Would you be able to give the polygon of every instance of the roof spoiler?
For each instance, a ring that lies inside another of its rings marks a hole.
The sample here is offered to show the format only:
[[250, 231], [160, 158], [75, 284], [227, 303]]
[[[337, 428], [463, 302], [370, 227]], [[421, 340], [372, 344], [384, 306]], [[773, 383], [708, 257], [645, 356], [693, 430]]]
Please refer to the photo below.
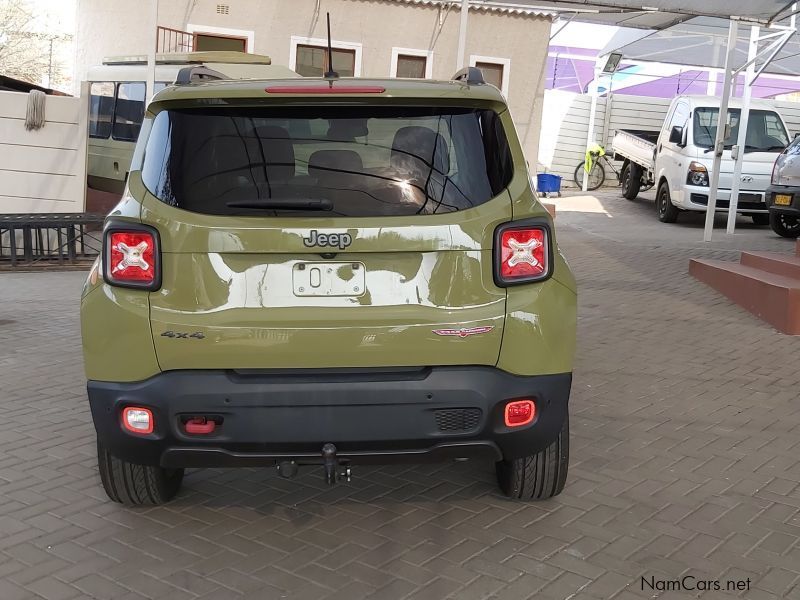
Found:
[[223, 80], [230, 79], [225, 74], [208, 68], [202, 65], [197, 66], [190, 66], [180, 69], [175, 82], [176, 85], [185, 85], [193, 83], [202, 82], [208, 80]]
[[481, 85], [486, 83], [484, 79], [482, 71], [476, 67], [467, 67], [458, 71], [451, 79], [455, 81], [461, 81], [469, 85]]

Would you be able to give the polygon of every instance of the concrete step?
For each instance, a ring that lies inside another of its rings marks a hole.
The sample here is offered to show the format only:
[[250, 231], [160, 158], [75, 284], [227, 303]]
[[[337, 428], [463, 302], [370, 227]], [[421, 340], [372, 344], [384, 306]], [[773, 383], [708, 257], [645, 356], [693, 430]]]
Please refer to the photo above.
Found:
[[800, 280], [738, 263], [716, 260], [691, 259], [689, 271], [692, 276], [715, 289], [730, 299], [782, 332], [793, 335], [800, 335]]
[[743, 252], [741, 255], [741, 264], [747, 266], [753, 267], [767, 272], [800, 280], [800, 256], [769, 252]]

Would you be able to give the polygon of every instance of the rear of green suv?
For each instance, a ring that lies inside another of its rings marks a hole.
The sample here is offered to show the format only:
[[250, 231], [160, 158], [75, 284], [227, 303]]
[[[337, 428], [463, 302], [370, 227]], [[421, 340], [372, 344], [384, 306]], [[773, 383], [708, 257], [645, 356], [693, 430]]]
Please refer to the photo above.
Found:
[[355, 464], [489, 457], [496, 462], [499, 486], [512, 498], [539, 499], [559, 494], [565, 484], [568, 462], [568, 408], [576, 323], [576, 285], [557, 246], [552, 221], [532, 191], [526, 163], [505, 102], [495, 87], [469, 82], [297, 79], [289, 81], [226, 81], [170, 87], [158, 94], [150, 105], [135, 152], [126, 194], [105, 223], [103, 253], [85, 285], [81, 310], [85, 362], [103, 486], [111, 499], [129, 504], [162, 503], [177, 494], [186, 467], [277, 466], [282, 474], [293, 474], [297, 465], [322, 464], [329, 482]]

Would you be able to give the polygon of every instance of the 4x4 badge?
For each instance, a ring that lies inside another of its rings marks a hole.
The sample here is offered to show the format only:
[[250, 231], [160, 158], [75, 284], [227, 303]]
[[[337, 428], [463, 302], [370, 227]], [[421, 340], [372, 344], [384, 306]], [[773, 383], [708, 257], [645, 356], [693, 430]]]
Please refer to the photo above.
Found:
[[436, 335], [445, 336], [455, 336], [463, 338], [473, 335], [487, 333], [493, 330], [495, 326], [482, 326], [478, 327], [453, 329], [438, 329], [433, 331]]
[[182, 339], [188, 339], [192, 338], [197, 339], [204, 339], [205, 335], [201, 332], [196, 332], [192, 333], [186, 332], [182, 332], [166, 331], [161, 334], [162, 338], [163, 337]]
[[307, 247], [320, 246], [337, 247], [342, 250], [348, 247], [352, 242], [352, 236], [346, 233], [340, 234], [333, 233], [329, 234], [319, 233], [315, 230], [311, 230], [308, 238], [303, 238], [304, 245]]

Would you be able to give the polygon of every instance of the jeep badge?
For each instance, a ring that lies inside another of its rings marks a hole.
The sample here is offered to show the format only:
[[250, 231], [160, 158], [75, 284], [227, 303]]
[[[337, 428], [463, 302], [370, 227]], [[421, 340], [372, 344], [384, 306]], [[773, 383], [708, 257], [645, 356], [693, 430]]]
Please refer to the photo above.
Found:
[[342, 250], [348, 247], [352, 242], [352, 236], [346, 233], [340, 234], [333, 233], [329, 234], [319, 233], [315, 230], [311, 230], [309, 237], [303, 239], [304, 245], [307, 247], [319, 246], [326, 247], [337, 247]]

